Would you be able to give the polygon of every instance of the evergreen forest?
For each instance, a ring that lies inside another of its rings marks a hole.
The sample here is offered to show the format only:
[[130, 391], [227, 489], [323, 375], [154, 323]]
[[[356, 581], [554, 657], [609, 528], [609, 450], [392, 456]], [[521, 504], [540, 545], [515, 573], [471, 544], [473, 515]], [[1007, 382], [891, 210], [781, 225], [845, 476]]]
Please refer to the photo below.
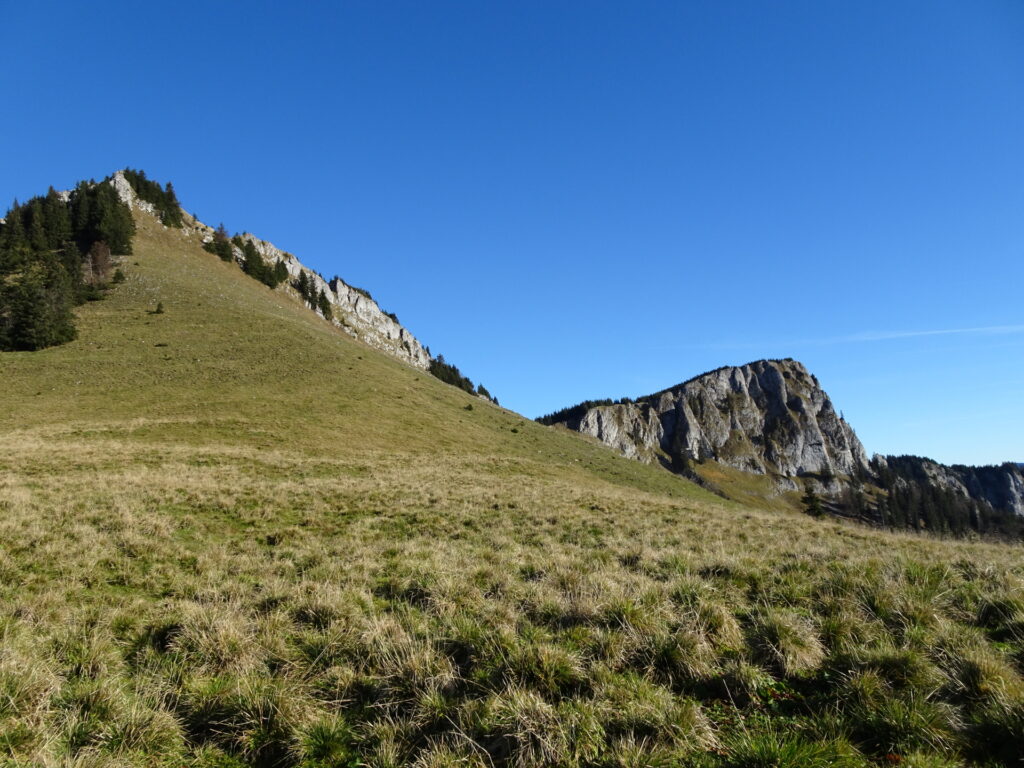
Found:
[[73, 307], [86, 301], [99, 299], [114, 276], [112, 256], [131, 254], [134, 224], [130, 210], [110, 184], [82, 181], [71, 192], [62, 194], [50, 187], [46, 195], [34, 197], [23, 204], [15, 200], [0, 226], [0, 350], [35, 350], [64, 343], [76, 337]]

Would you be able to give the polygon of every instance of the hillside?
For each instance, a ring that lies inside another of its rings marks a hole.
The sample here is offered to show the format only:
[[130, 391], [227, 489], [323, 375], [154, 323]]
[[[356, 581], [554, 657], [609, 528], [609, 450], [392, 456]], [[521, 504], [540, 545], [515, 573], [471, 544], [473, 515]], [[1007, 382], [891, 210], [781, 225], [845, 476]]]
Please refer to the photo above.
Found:
[[1024, 567], [1019, 546], [894, 534], [730, 503], [661, 468], [622, 458], [595, 439], [539, 425], [453, 387], [347, 334], [285, 291], [274, 291], [203, 249], [199, 229], [174, 229], [136, 208], [133, 253], [119, 262], [126, 281], [76, 311], [78, 339], [36, 352], [0, 352], [0, 542], [0, 754], [12, 765], [262, 766], [823, 765], [1014, 765], [1024, 736]]

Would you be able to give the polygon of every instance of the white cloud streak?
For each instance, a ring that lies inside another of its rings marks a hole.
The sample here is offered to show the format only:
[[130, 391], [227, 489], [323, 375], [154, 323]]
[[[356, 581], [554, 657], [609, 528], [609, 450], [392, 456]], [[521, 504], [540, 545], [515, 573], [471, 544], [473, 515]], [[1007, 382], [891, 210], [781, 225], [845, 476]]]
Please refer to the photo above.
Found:
[[923, 330], [887, 331], [868, 331], [840, 336], [811, 339], [794, 339], [767, 343], [763, 342], [731, 342], [685, 345], [689, 348], [729, 349], [752, 348], [772, 348], [814, 346], [826, 346], [931, 337], [952, 336], [1000, 336], [1024, 334], [1024, 325], [998, 325], [973, 327]]
[[906, 331], [895, 331], [867, 332], [817, 341], [822, 344], [864, 342], [921, 337], [953, 335], [999, 335], [1024, 333], [1024, 325], [1004, 325], [949, 329]]

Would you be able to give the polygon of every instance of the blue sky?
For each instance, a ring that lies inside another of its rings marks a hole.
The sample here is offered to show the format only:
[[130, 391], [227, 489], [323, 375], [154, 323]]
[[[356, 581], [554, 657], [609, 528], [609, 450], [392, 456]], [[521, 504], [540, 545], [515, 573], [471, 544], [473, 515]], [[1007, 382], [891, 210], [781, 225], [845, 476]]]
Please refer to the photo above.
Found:
[[819, 378], [871, 452], [924, 454], [946, 462], [1024, 461], [1024, 5], [1017, 0], [867, 2], [545, 2], [132, 3], [7, 3], [0, 38], [6, 112], [1, 124], [0, 199], [22, 198], [129, 165], [174, 183], [186, 208], [210, 223], [256, 232], [325, 274], [368, 288], [420, 338], [516, 410], [532, 417], [585, 398], [645, 394], [722, 365], [787, 355], [802, 360]]

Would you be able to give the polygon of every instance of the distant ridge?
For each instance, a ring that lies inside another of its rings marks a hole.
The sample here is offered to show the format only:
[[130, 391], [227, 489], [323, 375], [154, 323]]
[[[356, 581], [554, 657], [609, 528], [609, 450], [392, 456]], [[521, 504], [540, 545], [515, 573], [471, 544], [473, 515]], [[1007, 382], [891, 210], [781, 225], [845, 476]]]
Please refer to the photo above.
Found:
[[595, 437], [627, 457], [661, 465], [675, 472], [702, 481], [727, 495], [742, 485], [742, 499], [751, 500], [747, 484], [717, 471], [709, 474], [711, 464], [766, 478], [758, 493], [764, 499], [788, 492], [808, 491], [825, 495], [829, 511], [877, 524], [963, 533], [975, 531], [1017, 535], [1024, 533], [1024, 474], [1019, 463], [988, 467], [947, 466], [921, 457], [875, 456], [870, 462], [852, 427], [837, 412], [815, 376], [796, 360], [783, 358], [717, 368], [660, 391], [634, 399], [587, 401], [541, 417], [539, 423], [562, 426]]

